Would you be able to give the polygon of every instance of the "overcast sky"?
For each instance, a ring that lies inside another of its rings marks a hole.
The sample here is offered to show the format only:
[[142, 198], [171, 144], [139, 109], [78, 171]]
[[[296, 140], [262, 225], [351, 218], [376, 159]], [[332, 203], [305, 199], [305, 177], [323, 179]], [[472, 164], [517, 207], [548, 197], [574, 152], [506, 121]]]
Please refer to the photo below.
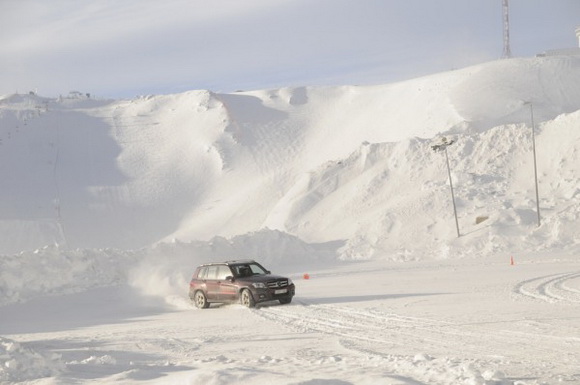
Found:
[[[0, 95], [36, 90], [42, 96], [56, 96], [75, 90], [101, 97], [128, 98], [138, 95], [175, 93], [195, 89], [207, 89], [224, 92], [309, 85], [383, 84], [449, 70], [501, 58], [503, 43], [501, 0], [49, 0], [0, 0]], [[574, 29], [580, 25], [580, 0], [510, 0], [511, 46], [513, 56], [532, 56], [548, 49], [578, 47]]]

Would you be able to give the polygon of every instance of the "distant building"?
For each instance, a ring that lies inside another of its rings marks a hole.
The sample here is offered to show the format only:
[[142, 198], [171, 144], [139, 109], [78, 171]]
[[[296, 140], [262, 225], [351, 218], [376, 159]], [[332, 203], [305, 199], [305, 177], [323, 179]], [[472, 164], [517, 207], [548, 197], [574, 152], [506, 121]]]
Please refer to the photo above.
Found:
[[580, 27], [578, 27], [575, 31], [576, 35], [578, 39], [578, 47], [572, 48], [566, 48], [560, 49], [548, 50], [542, 53], [536, 55], [536, 56], [541, 57], [549, 56], [570, 55], [580, 55]]
[[90, 93], [86, 93], [84, 94], [78, 91], [70, 91], [67, 97], [69, 99], [86, 99], [84, 98], [90, 99], [91, 96]]

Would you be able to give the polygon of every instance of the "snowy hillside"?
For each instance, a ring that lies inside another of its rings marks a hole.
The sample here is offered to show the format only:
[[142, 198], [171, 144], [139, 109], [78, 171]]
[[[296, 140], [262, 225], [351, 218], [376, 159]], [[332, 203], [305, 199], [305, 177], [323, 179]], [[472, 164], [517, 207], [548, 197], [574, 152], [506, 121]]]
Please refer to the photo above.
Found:
[[[133, 100], [96, 100], [78, 92], [55, 100], [27, 94], [6, 96], [0, 100], [1, 154], [0, 252], [8, 254], [56, 243], [74, 248], [141, 248], [160, 241], [208, 240], [217, 235], [229, 237], [268, 228], [287, 232], [309, 242], [346, 241], [340, 252], [344, 257], [361, 258], [397, 253], [406, 258], [425, 247], [446, 250], [451, 246], [470, 253], [485, 248], [489, 239], [502, 238], [493, 244], [536, 242], [528, 238], [536, 231], [542, 244], [556, 244], [560, 231], [575, 231], [567, 225], [578, 218], [577, 172], [580, 98], [580, 60], [577, 56], [540, 58], [504, 60], [400, 83], [378, 86], [312, 87], [218, 94], [203, 90], [174, 95], [141, 97]], [[438, 135], [452, 136], [458, 142], [448, 150], [457, 191], [459, 222], [464, 239], [456, 240], [444, 160], [428, 147]], [[535, 230], [530, 118], [528, 101], [533, 103], [536, 122], [541, 205], [546, 226]], [[476, 216], [489, 216], [489, 220], [476, 227]]]
[[[100, 100], [78, 92], [52, 99], [29, 93], [0, 97], [0, 384], [145, 384], [420, 385], [579, 385], [580, 242], [580, 56], [504, 60], [400, 83], [376, 86], [306, 87], [221, 94], [202, 90], [173, 95], [140, 97], [133, 100]], [[268, 304], [252, 310], [237, 304], [195, 310], [188, 298], [188, 283], [195, 266], [207, 261], [255, 257], [275, 273], [288, 275], [297, 287], [292, 304]], [[461, 238], [456, 233], [444, 154], [430, 148], [444, 137], [455, 140], [448, 150]], [[537, 226], [532, 147], [532, 111], [535, 123], [541, 226]]]

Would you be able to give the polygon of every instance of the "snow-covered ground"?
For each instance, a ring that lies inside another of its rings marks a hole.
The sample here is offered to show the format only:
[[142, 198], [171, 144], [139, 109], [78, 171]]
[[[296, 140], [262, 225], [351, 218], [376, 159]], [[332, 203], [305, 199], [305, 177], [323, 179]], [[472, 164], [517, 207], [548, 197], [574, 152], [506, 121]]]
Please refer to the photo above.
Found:
[[[46, 384], [110, 383], [227, 384], [281, 383], [306, 385], [385, 384], [391, 385], [444, 384], [504, 385], [580, 384], [580, 60], [577, 56], [504, 60], [395, 84], [367, 87], [311, 87], [218, 94], [206, 91], [123, 100], [98, 100], [79, 93], [55, 99], [29, 94], [0, 97], [0, 330], [0, 382]], [[288, 274], [296, 283], [298, 293], [292, 304], [247, 309], [235, 304], [197, 311], [187, 299], [187, 283], [196, 265], [207, 261], [254, 257], [276, 273]], [[444, 155], [430, 150], [442, 135], [457, 141], [448, 149], [461, 236], [457, 239]], [[534, 112], [541, 222], [537, 227], [530, 112]]]
[[[27, 381], [36, 384], [114, 383], [187, 384], [250, 384], [269, 383], [313, 385], [380, 384], [400, 385], [435, 384], [580, 384], [580, 343], [579, 339], [580, 299], [580, 267], [577, 253], [515, 255], [513, 266], [508, 255], [475, 259], [399, 262], [371, 261], [288, 267], [284, 270], [296, 283], [298, 292], [292, 304], [247, 309], [239, 305], [215, 306], [205, 310], [194, 309], [184, 297], [184, 283], [173, 275], [154, 274], [154, 266], [137, 268], [130, 281], [77, 293], [40, 297], [2, 307], [0, 364], [0, 379], [10, 382]], [[172, 272], [192, 270], [176, 264]], [[310, 280], [303, 279], [302, 272], [309, 272]]]

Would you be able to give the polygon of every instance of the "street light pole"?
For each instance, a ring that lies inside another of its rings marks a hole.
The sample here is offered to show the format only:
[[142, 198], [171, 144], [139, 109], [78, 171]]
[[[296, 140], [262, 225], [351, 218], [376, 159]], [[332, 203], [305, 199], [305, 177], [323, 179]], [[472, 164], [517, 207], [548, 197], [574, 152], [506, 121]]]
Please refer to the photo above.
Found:
[[532, 138], [533, 160], [534, 167], [535, 189], [536, 198], [537, 214], [537, 226], [540, 227], [541, 223], [540, 215], [539, 192], [538, 188], [537, 165], [536, 157], [535, 134], [535, 130], [533, 110], [533, 105], [531, 102], [527, 102], [530, 106], [531, 127], [532, 133]]
[[448, 156], [447, 149], [446, 147], [444, 151], [445, 153], [446, 161], [448, 173], [450, 187], [454, 213], [455, 220], [457, 233], [457, 236], [459, 239], [460, 235], [458, 221], [456, 205], [455, 200], [453, 187], [451, 174], [450, 171], [449, 159]]
[[448, 147], [456, 141], [452, 140], [448, 142], [446, 138], [442, 138], [442, 143], [430, 147], [436, 152], [444, 151], [445, 155], [449, 181], [453, 207], [455, 221], [457, 233], [457, 236], [459, 239], [460, 235], [456, 206], [453, 186], [448, 155], [447, 151], [447, 147]]

